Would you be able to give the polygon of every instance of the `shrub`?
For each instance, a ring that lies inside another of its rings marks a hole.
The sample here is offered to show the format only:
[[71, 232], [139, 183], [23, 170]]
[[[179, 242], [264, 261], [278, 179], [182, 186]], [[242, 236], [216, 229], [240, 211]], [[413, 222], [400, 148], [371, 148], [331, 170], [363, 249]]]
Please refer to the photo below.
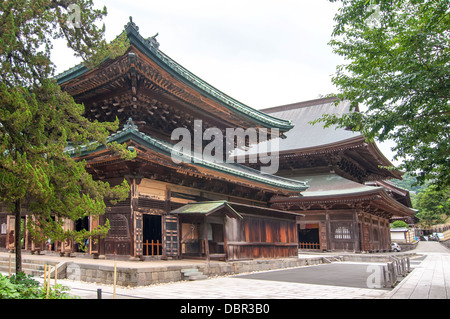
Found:
[[391, 225], [390, 223], [390, 228], [409, 228], [408, 224], [406, 222], [402, 221], [394, 221]]
[[26, 275], [22, 272], [17, 275], [14, 275], [9, 278], [0, 274], [0, 299], [70, 299], [75, 297], [67, 293], [69, 289], [61, 285], [50, 286], [48, 297], [47, 296], [47, 289], [29, 275]]

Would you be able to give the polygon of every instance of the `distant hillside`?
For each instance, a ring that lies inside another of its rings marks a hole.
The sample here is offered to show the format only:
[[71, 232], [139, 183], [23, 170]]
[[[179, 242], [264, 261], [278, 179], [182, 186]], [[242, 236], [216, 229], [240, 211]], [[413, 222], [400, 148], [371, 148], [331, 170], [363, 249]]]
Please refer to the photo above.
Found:
[[392, 180], [391, 182], [404, 189], [417, 193], [423, 190], [428, 187], [428, 183], [427, 183], [423, 185], [414, 185], [417, 181], [415, 177], [410, 175], [407, 173], [403, 176], [403, 180]]

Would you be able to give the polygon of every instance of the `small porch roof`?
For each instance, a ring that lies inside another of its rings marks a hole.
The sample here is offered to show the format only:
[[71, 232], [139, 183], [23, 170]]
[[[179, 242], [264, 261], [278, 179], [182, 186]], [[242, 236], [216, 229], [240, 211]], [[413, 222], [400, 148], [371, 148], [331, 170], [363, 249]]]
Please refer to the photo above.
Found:
[[219, 212], [225, 213], [228, 217], [241, 219], [243, 218], [237, 211], [233, 209], [227, 201], [208, 201], [206, 202], [200, 202], [187, 204], [174, 210], [170, 212], [171, 214], [186, 215], [194, 215], [201, 216], [199, 215], [207, 216]]

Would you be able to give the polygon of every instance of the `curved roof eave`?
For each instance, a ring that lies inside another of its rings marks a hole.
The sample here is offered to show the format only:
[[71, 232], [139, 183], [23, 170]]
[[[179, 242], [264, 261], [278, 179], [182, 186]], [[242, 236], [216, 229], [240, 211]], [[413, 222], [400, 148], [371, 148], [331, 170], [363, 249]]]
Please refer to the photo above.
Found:
[[[181, 155], [180, 158], [187, 164], [197, 166], [216, 171], [261, 184], [267, 185], [274, 188], [279, 188], [286, 191], [299, 193], [306, 190], [308, 186], [306, 182], [288, 179], [274, 175], [270, 175], [264, 174], [259, 171], [237, 163], [217, 163], [202, 159], [197, 159], [192, 156]], [[172, 144], [147, 135], [138, 131], [137, 127], [130, 121], [123, 130], [111, 135], [108, 142], [116, 142], [120, 144], [128, 141], [131, 139], [144, 146], [164, 155], [170, 156], [174, 150]], [[100, 146], [95, 149], [88, 149], [82, 150], [80, 157], [101, 150], [105, 149], [105, 146]]]

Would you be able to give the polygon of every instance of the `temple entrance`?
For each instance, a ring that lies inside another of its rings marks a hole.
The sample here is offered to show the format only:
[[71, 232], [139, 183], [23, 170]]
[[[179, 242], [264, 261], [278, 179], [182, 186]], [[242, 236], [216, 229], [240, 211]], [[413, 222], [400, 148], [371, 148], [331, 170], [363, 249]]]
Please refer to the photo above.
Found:
[[305, 224], [301, 225], [300, 223], [298, 230], [299, 248], [300, 249], [305, 249], [312, 250], [310, 249], [319, 250], [320, 248], [319, 224]]
[[210, 255], [218, 254], [225, 254], [224, 245], [224, 224], [212, 223], [208, 225], [208, 232], [212, 231], [210, 232], [212, 233], [208, 233], [208, 239], [209, 249]]
[[[81, 219], [80, 219], [75, 222], [75, 229], [78, 233], [79, 232], [83, 230], [89, 231], [89, 217], [87, 216]], [[80, 252], [85, 253], [88, 251], [89, 243], [89, 239], [85, 239], [83, 243], [75, 243], [75, 252]]]
[[[224, 226], [223, 222], [220, 218], [216, 218], [210, 223], [205, 221], [188, 223], [182, 223], [182, 236], [181, 243], [182, 253], [185, 257], [192, 258], [200, 257], [201, 258], [205, 258], [209, 256], [211, 258], [225, 258], [225, 254], [224, 241], [225, 243]], [[207, 245], [205, 244], [207, 239]]]
[[143, 256], [155, 256], [162, 255], [163, 252], [162, 247], [162, 216], [159, 215], [143, 214]]

